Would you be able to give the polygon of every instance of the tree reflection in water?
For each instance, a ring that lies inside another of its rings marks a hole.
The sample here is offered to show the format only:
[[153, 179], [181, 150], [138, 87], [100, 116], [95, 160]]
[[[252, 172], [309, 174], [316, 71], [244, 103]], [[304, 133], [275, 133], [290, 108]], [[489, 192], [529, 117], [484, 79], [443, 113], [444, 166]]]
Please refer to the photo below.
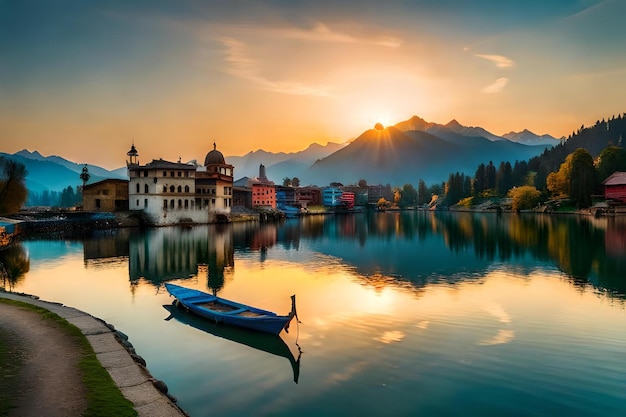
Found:
[[13, 288], [30, 268], [30, 261], [24, 249], [20, 243], [12, 243], [10, 246], [0, 251], [0, 279], [2, 279], [3, 288], [10, 290]]

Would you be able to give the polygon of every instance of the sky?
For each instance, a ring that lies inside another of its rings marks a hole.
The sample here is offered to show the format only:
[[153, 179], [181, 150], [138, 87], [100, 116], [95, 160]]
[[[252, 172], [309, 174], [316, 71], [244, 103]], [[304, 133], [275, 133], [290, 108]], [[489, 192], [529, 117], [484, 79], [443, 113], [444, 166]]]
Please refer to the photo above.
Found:
[[130, 146], [135, 143], [141, 164], [160, 158], [172, 161], [202, 160], [215, 143], [223, 155], [241, 155], [260, 149], [272, 152], [298, 152], [314, 143], [347, 142], [379, 122], [390, 126], [415, 115], [443, 125], [453, 119], [466, 126], [480, 126], [497, 135], [525, 129], [558, 137], [566, 136], [581, 127], [626, 111], [626, 28], [622, 22], [626, 12], [625, 0], [502, 0], [324, 1], [216, 1], [184, 0], [92, 1], [0, 0], [0, 152], [12, 153], [24, 149], [113, 169], [124, 166]]

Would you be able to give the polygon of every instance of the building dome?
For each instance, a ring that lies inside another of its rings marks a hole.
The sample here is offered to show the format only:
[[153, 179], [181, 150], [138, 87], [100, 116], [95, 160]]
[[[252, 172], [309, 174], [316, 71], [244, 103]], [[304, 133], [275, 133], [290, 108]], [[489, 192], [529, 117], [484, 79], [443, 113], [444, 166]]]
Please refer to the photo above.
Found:
[[214, 142], [214, 149], [207, 153], [204, 164], [204, 166], [212, 165], [217, 164], [226, 165], [224, 157], [222, 153], [216, 149], [216, 145]]

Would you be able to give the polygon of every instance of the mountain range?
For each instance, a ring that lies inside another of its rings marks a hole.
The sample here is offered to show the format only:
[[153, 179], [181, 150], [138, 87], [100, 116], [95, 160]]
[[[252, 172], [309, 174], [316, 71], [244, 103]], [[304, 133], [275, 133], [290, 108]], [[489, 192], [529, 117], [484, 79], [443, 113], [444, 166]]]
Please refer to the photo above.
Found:
[[[548, 135], [537, 135], [527, 130], [497, 136], [480, 127], [467, 127], [454, 120], [444, 125], [425, 121], [417, 115], [407, 120], [386, 128], [380, 126], [366, 131], [355, 139], [343, 144], [329, 142], [325, 145], [313, 144], [303, 151], [292, 153], [272, 153], [260, 149], [242, 156], [225, 156], [226, 161], [235, 167], [235, 179], [258, 176], [261, 163], [265, 166], [268, 179], [282, 185], [283, 178], [299, 177], [301, 185], [313, 184], [322, 186], [334, 182], [353, 184], [364, 178], [370, 184], [402, 185], [407, 183], [416, 184], [420, 178], [430, 184], [445, 181], [450, 173], [459, 172], [472, 175], [480, 163], [526, 160], [540, 154], [548, 147], [559, 144], [559, 140]], [[23, 150], [13, 154], [0, 153], [25, 165], [28, 172], [26, 185], [30, 192], [60, 191], [67, 187], [81, 184], [79, 177], [84, 165], [75, 163], [58, 156], [44, 156], [36, 151]], [[110, 171], [93, 164], [87, 164], [90, 176], [88, 184], [107, 178], [127, 178], [126, 166]]]

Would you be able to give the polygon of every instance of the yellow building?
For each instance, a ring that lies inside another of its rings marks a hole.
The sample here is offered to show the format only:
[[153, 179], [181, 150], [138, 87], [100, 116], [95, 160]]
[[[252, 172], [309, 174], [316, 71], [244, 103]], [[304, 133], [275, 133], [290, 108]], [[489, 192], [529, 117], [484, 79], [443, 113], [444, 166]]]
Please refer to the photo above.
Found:
[[106, 179], [95, 183], [86, 185], [82, 189], [83, 201], [83, 211], [98, 211], [109, 212], [121, 210], [128, 210], [128, 203], [129, 181], [121, 179]]

